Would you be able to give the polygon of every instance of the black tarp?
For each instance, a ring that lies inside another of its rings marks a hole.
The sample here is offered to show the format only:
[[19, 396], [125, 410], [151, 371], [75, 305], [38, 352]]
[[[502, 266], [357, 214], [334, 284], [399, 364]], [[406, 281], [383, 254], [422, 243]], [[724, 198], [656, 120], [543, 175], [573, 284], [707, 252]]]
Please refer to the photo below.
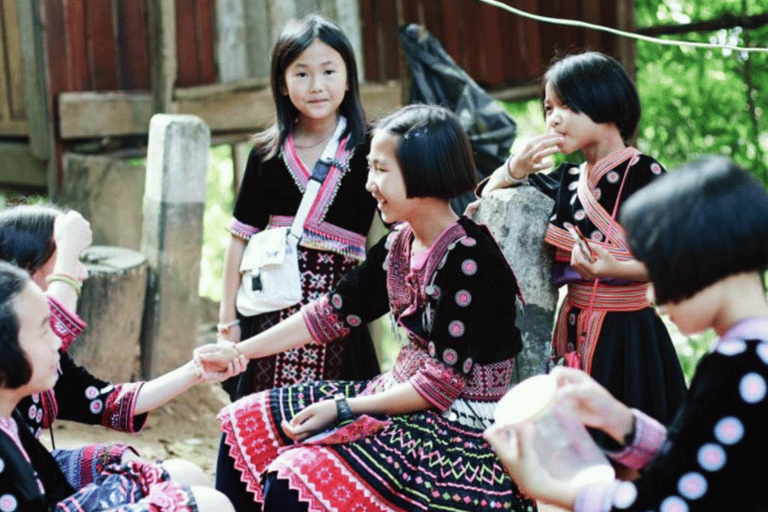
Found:
[[[479, 179], [486, 177], [506, 160], [517, 133], [516, 123], [506, 111], [501, 103], [494, 99], [483, 89], [462, 69], [453, 60], [442, 47], [438, 40], [423, 27], [416, 24], [410, 24], [400, 28], [400, 41], [410, 67], [411, 81], [408, 104], [417, 103], [435, 104], [448, 108], [457, 115], [468, 134], [473, 150]], [[462, 213], [467, 204], [474, 199], [474, 193], [468, 193], [453, 200], [452, 204], [457, 213]]]

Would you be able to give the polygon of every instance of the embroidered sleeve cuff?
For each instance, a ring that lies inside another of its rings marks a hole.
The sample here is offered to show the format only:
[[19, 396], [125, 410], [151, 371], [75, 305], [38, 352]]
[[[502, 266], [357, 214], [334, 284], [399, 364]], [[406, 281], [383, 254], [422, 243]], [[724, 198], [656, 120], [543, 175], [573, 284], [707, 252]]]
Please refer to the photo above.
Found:
[[139, 433], [145, 426], [149, 414], [145, 413], [135, 416], [136, 401], [140, 390], [144, 384], [143, 382], [116, 384], [113, 390], [106, 399], [105, 408], [102, 418], [102, 425], [108, 428], [119, 431], [131, 433]]
[[255, 234], [261, 230], [259, 229], [239, 221], [233, 217], [230, 223], [228, 230], [233, 234], [241, 238], [248, 240]]
[[641, 469], [648, 465], [659, 452], [662, 445], [667, 439], [667, 432], [664, 426], [654, 419], [638, 410], [634, 409], [632, 411], [635, 417], [635, 437], [632, 443], [619, 452], [609, 453], [610, 457], [617, 462], [629, 468], [636, 469]]
[[614, 481], [608, 483], [594, 484], [584, 487], [578, 494], [574, 506], [574, 512], [609, 512], [612, 507], [612, 498], [618, 482]]
[[451, 370], [446, 367], [441, 368], [433, 367], [428, 367], [419, 371], [408, 380], [421, 395], [428, 401], [441, 411], [447, 410], [450, 406], [461, 394], [465, 386], [465, 381], [458, 373]]
[[348, 334], [351, 331], [346, 322], [342, 319], [338, 313], [331, 305], [327, 294], [301, 308], [301, 313], [307, 327], [314, 341], [318, 343], [326, 343], [342, 337]]
[[50, 314], [50, 319], [51, 327], [54, 332], [62, 341], [62, 351], [66, 351], [71, 344], [83, 331], [87, 325], [80, 317], [51, 296], [47, 296]]

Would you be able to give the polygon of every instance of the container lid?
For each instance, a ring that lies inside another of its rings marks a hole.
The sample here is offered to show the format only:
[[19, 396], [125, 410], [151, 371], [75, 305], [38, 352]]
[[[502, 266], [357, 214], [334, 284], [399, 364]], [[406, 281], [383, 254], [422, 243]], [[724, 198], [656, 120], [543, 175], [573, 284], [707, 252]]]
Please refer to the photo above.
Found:
[[505, 425], [510, 425], [535, 418], [552, 405], [556, 389], [556, 381], [551, 375], [537, 375], [522, 381], [510, 389], [498, 402], [494, 412], [494, 418], [496, 422]]

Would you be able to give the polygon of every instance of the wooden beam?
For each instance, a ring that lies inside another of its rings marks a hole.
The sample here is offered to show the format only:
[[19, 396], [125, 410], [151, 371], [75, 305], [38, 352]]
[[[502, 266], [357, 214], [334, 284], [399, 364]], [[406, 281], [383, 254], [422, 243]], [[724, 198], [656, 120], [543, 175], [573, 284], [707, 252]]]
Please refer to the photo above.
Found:
[[[148, 133], [149, 120], [153, 112], [152, 96], [148, 93], [109, 92], [105, 93], [84, 92], [68, 93], [59, 94], [59, 122], [61, 139], [99, 138], [106, 136], [122, 136]], [[214, 133], [256, 131], [267, 127], [275, 117], [271, 90], [267, 87], [245, 89], [243, 84], [233, 83], [176, 90], [174, 108], [178, 114], [191, 114], [201, 117]], [[376, 119], [400, 106], [400, 86], [397, 81], [386, 84], [362, 84], [361, 89], [362, 102], [369, 119]]]

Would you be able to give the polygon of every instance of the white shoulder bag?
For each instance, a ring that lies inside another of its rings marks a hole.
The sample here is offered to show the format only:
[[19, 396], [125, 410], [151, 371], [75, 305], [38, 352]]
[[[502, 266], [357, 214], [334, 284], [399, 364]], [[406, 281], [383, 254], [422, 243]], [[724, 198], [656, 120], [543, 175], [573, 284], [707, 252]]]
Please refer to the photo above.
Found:
[[341, 116], [334, 133], [314, 167], [312, 174], [291, 227], [285, 227], [266, 229], [252, 236], [246, 246], [240, 265], [241, 284], [236, 297], [236, 307], [241, 315], [250, 316], [278, 310], [297, 304], [302, 298], [301, 278], [298, 261], [298, 245], [303, 233], [303, 225], [322, 184], [327, 176], [338, 148], [340, 137], [346, 127], [346, 120]]

